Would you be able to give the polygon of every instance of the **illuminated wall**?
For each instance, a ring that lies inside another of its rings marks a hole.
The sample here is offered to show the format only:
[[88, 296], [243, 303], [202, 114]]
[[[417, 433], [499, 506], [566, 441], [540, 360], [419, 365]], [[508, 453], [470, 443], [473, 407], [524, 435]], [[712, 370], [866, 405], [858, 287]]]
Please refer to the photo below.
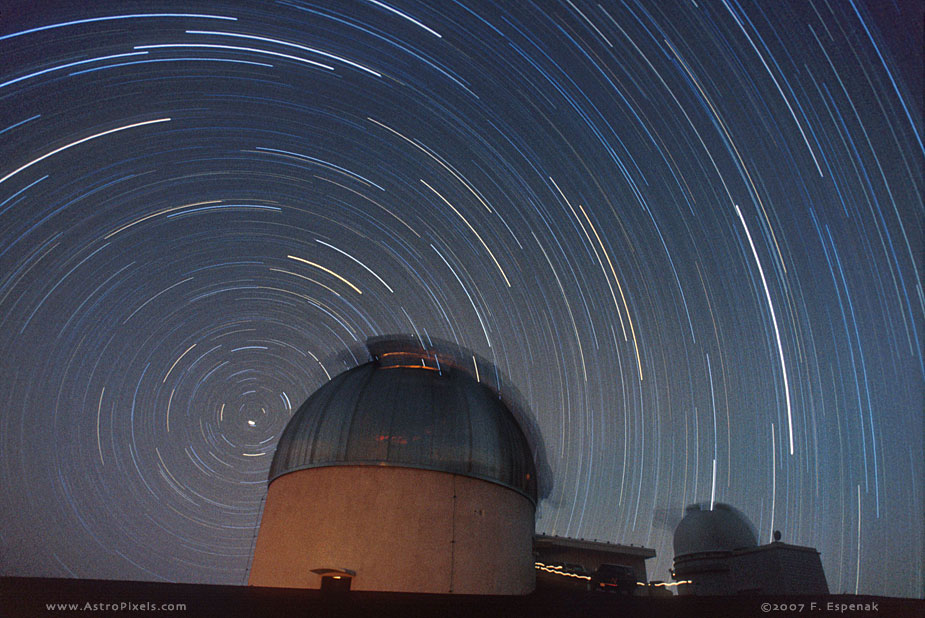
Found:
[[532, 550], [535, 512], [533, 503], [521, 493], [492, 482], [443, 472], [402, 467], [343, 465], [307, 469], [284, 474], [270, 483], [249, 577], [249, 585], [319, 589], [322, 578], [312, 570], [329, 568], [354, 571], [351, 590], [473, 594], [527, 594], [533, 590], [535, 581]]

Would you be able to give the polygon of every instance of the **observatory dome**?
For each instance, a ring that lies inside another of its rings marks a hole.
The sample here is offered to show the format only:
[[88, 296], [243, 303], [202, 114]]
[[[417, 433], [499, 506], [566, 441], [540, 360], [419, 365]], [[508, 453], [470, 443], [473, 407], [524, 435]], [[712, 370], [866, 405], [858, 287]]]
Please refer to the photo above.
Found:
[[675, 556], [705, 552], [726, 551], [757, 546], [757, 535], [753, 525], [741, 511], [727, 504], [715, 503], [711, 511], [707, 505], [694, 504], [687, 507], [685, 515], [675, 530], [673, 542]]
[[536, 471], [531, 447], [515, 417], [499, 396], [460, 367], [442, 364], [435, 358], [401, 352], [376, 355], [372, 361], [341, 373], [316, 391], [293, 415], [280, 438], [269, 473], [270, 483], [282, 476], [299, 470], [332, 466], [389, 466], [440, 471], [490, 481], [515, 490], [537, 503]]

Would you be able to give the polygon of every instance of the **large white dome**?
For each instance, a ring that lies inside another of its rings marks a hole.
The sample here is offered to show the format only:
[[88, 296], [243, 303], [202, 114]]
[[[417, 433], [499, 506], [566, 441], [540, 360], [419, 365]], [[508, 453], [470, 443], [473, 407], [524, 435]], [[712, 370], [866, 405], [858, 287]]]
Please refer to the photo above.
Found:
[[537, 500], [537, 475], [532, 448], [517, 420], [501, 398], [462, 369], [427, 351], [398, 347], [394, 349], [376, 349], [372, 361], [342, 373], [317, 390], [292, 416], [279, 441], [269, 473], [270, 481], [297, 470], [344, 465], [392, 466], [436, 470], [495, 482], [524, 494], [535, 504]]

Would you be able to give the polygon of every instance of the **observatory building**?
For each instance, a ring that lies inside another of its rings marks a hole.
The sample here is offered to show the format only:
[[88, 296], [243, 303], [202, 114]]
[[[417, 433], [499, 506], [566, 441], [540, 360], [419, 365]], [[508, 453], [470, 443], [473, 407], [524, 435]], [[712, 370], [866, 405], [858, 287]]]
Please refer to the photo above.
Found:
[[355, 590], [440, 593], [514, 595], [532, 592], [535, 582], [532, 548], [537, 497], [537, 476], [533, 449], [515, 415], [497, 393], [451, 358], [416, 346], [370, 347], [371, 361], [339, 374], [312, 394], [291, 418], [280, 438], [269, 473], [269, 485], [249, 577], [249, 585], [300, 588], [349, 588]]
[[715, 503], [711, 510], [708, 505], [694, 504], [686, 508], [686, 513], [674, 532], [674, 556], [673, 578], [680, 583], [677, 591], [682, 595], [785, 594], [829, 594], [818, 551], [813, 548], [786, 544], [779, 541], [780, 533], [775, 533], [775, 542], [758, 546], [755, 527], [742, 512], [727, 504]]

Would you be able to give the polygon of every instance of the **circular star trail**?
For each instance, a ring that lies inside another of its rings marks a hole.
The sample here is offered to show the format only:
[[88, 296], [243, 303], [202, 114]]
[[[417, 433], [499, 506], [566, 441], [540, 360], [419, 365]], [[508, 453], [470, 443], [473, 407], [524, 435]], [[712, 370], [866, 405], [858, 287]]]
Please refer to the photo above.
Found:
[[538, 532], [655, 547], [652, 579], [669, 579], [672, 530], [687, 503], [721, 501], [740, 507], [754, 522], [764, 543], [781, 529], [784, 541], [819, 548], [831, 591], [918, 596], [922, 588], [923, 385], [921, 9], [912, 3], [681, 1], [491, 3], [470, 1], [222, 2], [185, 3], [156, 0], [5, 9], [0, 20], [0, 405], [0, 560], [4, 574], [229, 583], [245, 580], [275, 442], [296, 406], [330, 377], [367, 359], [357, 352], [367, 337], [396, 333], [453, 341], [492, 361], [526, 401], [543, 435], [553, 476], [551, 494], [538, 508]]

